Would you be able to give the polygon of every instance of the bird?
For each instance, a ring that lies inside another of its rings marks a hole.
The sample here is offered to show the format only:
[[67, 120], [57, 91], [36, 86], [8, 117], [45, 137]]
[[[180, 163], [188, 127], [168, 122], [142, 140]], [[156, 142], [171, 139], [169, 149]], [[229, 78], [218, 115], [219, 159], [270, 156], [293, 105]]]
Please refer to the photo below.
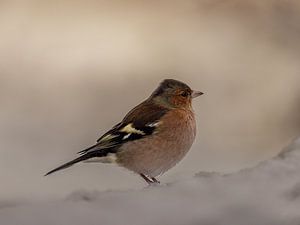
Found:
[[161, 175], [173, 167], [184, 157], [191, 147], [196, 137], [196, 126], [195, 115], [192, 106], [192, 99], [193, 99], [203, 94], [203, 92], [193, 90], [186, 84], [180, 81], [173, 79], [164, 79], [148, 98], [128, 112], [120, 123], [117, 124], [99, 138], [94, 145], [78, 152], [78, 157], [46, 173], [45, 176], [49, 175], [60, 170], [65, 169], [79, 162], [91, 162], [114, 163], [131, 171], [139, 175], [150, 185], [161, 183], [156, 177]]

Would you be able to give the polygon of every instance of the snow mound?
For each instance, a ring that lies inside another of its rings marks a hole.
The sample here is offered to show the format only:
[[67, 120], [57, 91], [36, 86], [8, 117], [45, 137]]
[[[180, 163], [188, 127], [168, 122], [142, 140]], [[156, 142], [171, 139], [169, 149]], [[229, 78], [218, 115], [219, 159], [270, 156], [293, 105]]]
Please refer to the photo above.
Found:
[[0, 203], [0, 224], [11, 225], [69, 225], [80, 225], [84, 224], [99, 225], [184, 225], [288, 225], [300, 225], [300, 138], [285, 149], [277, 156], [260, 164], [254, 168], [243, 170], [233, 174], [225, 175], [214, 173], [200, 172], [190, 179], [159, 186], [146, 188], [142, 190], [114, 191], [99, 192], [95, 191], [79, 191], [71, 194], [65, 199], [48, 201], [17, 204]]

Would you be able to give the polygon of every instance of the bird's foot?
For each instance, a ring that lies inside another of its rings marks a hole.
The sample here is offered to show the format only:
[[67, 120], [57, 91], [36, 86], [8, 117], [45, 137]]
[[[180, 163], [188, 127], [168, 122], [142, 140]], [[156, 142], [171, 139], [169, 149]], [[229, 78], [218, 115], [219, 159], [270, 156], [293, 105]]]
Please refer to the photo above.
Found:
[[149, 186], [155, 186], [159, 184], [160, 184], [160, 180], [159, 182], [155, 177], [149, 177], [142, 173], [139, 175], [147, 182]]
[[153, 183], [160, 184], [160, 181], [155, 178], [156, 177], [151, 177], [151, 178], [153, 182]]

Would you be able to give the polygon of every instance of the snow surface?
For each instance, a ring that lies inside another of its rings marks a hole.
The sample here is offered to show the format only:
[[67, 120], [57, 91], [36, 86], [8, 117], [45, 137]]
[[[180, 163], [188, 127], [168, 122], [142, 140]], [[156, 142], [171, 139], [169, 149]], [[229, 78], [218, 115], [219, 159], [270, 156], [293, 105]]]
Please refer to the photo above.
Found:
[[99, 225], [133, 225], [137, 224], [150, 225], [234, 225], [300, 225], [300, 138], [285, 149], [277, 156], [260, 164], [254, 168], [243, 170], [233, 174], [225, 175], [214, 173], [200, 172], [192, 178], [158, 186], [145, 188], [140, 190], [94, 192], [90, 191], [80, 191], [72, 193], [64, 199], [54, 199], [47, 201], [28, 201], [0, 202], [0, 225], [80, 225], [84, 224]]

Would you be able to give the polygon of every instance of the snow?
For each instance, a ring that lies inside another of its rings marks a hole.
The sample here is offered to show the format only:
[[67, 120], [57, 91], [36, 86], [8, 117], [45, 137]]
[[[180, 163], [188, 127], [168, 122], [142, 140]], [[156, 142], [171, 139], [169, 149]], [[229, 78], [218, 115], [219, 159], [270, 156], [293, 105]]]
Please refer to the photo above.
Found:
[[147, 187], [141, 190], [105, 191], [94, 191], [80, 190], [72, 193], [62, 199], [55, 199], [39, 201], [33, 200], [5, 202], [0, 202], [0, 224], [7, 225], [58, 225], [65, 224], [80, 225], [84, 224], [97, 225], [117, 225], [121, 224], [160, 225], [197, 225], [235, 225], [300, 225], [300, 138], [285, 149], [277, 156], [259, 164], [255, 167], [230, 174], [224, 174], [205, 172], [198, 172], [194, 177], [152, 187]]

